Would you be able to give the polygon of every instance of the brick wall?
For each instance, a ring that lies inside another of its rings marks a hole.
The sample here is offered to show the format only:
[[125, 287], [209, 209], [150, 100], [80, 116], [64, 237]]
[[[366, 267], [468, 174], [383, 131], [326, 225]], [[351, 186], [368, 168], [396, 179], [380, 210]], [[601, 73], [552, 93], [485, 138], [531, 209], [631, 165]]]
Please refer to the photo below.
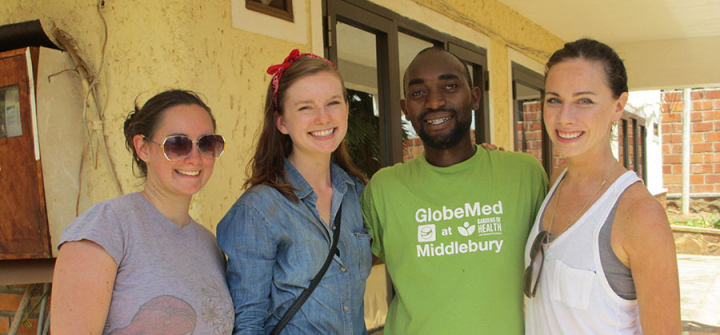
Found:
[[[536, 158], [542, 163], [542, 113], [541, 102], [535, 99], [533, 100], [527, 100], [522, 102], [522, 121], [516, 123], [516, 141], [515, 145], [516, 151], [528, 153]], [[553, 174], [558, 174], [566, 165], [566, 159], [555, 150], [553, 148]]]
[[419, 137], [413, 137], [415, 138], [410, 138], [404, 141], [403, 154], [403, 163], [411, 159], [421, 156], [423, 152], [422, 141]]
[[[691, 117], [690, 190], [691, 194], [720, 194], [720, 88], [692, 90], [691, 94], [692, 108]], [[664, 99], [662, 110], [663, 173], [664, 177], [664, 185], [669, 194], [680, 194], [682, 190], [681, 182], [682, 178], [682, 124], [683, 96], [682, 91], [668, 91], [663, 93]]]
[[533, 156], [540, 161], [542, 161], [542, 133], [541, 106], [540, 102], [531, 100], [522, 103], [523, 112], [522, 113], [523, 120], [516, 123], [516, 142], [515, 146], [517, 151], [525, 152]]
[[[0, 335], [7, 335], [16, 312], [20, 304], [26, 287], [25, 285], [17, 286], [8, 286], [0, 285]], [[37, 333], [38, 317], [41, 306], [39, 304], [27, 320], [31, 323], [31, 327], [27, 327], [21, 323], [17, 333], [21, 335], [34, 335]], [[32, 292], [32, 297], [26, 309], [25, 313], [34, 306], [43, 293], [43, 285], [36, 285]], [[49, 309], [49, 302], [46, 308]]]

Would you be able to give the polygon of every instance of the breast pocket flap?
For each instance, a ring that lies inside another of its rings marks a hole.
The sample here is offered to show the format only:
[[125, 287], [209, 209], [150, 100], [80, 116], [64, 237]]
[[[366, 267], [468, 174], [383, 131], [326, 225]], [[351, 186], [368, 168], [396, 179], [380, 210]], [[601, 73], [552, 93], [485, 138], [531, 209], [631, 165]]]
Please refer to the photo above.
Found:
[[560, 301], [569, 306], [577, 309], [584, 310], [588, 307], [592, 290], [596, 275], [595, 271], [572, 268], [560, 260], [555, 260], [554, 278], [552, 298], [556, 300]]

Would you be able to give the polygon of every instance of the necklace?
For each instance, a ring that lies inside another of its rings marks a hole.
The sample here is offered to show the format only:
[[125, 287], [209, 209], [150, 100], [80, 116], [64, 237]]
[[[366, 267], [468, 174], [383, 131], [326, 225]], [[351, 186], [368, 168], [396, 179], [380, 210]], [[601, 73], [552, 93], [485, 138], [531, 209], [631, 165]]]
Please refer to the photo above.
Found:
[[[617, 168], [617, 165], [615, 168], [611, 169], [610, 173], [608, 173], [600, 185], [597, 189], [575, 216], [570, 223], [570, 225], [574, 224], [574, 223], [585, 210], [599, 192], [604, 186], [612, 174]], [[554, 221], [554, 217], [556, 212], [558, 201], [559, 203], [561, 192], [561, 186], [559, 183], [557, 190], [557, 195], [553, 209], [550, 224], [548, 228], [548, 240]], [[552, 241], [548, 242], [548, 246], [552, 244]], [[563, 179], [560, 183], [561, 183], [565, 180]]]

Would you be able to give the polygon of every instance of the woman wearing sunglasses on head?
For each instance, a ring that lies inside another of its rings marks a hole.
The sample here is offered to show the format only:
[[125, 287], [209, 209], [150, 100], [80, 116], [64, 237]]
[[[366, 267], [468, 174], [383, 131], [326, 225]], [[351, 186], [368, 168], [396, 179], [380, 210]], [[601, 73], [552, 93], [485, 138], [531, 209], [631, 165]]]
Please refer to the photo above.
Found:
[[611, 126], [621, 118], [628, 98], [627, 74], [623, 62], [609, 46], [590, 39], [582, 39], [568, 44], [553, 54], [546, 66], [544, 105], [544, 123], [555, 148], [567, 158], [568, 168], [557, 178], [542, 207], [527, 243], [525, 282], [526, 304], [526, 334], [681, 334], [678, 274], [673, 236], [663, 208], [649, 193], [635, 172], [627, 170], [614, 158], [611, 146]]
[[223, 153], [225, 139], [215, 133], [216, 125], [210, 109], [196, 94], [186, 91], [172, 90], [158, 94], [129, 114], [124, 124], [127, 148], [132, 151], [134, 160], [145, 179], [144, 189], [140, 192], [125, 195], [94, 205], [70, 224], [63, 233], [54, 274], [52, 300], [52, 334], [83, 334], [231, 334], [233, 321], [232, 303], [224, 277], [225, 261], [212, 233], [191, 218], [188, 211], [193, 195], [201, 190], [211, 176], [215, 159]]
[[363, 226], [359, 197], [364, 186], [363, 177], [351, 163], [344, 141], [348, 125], [348, 104], [343, 80], [331, 62], [311, 54], [301, 54], [295, 49], [282, 64], [269, 67], [268, 73], [274, 75], [268, 88], [262, 127], [254, 155], [249, 165], [250, 177], [244, 186], [250, 186], [218, 224], [217, 233], [219, 245], [229, 258], [226, 276], [235, 307], [235, 334], [277, 334], [286, 324], [282, 334], [366, 334], [363, 313], [365, 282], [372, 266], [369, 235]]

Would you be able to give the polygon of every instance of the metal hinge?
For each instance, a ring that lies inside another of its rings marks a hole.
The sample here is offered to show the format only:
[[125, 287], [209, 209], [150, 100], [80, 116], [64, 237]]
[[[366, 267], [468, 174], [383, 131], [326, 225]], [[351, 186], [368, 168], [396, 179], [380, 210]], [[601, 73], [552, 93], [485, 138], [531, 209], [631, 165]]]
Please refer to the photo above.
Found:
[[327, 45], [328, 49], [332, 47], [332, 19], [331, 15], [327, 15], [329, 16], [326, 16], [327, 24]]
[[485, 76], [486, 80], [485, 81], [485, 86], [486, 84], [485, 90], [488, 91], [490, 90], [489, 77], [489, 71], [485, 70]]

